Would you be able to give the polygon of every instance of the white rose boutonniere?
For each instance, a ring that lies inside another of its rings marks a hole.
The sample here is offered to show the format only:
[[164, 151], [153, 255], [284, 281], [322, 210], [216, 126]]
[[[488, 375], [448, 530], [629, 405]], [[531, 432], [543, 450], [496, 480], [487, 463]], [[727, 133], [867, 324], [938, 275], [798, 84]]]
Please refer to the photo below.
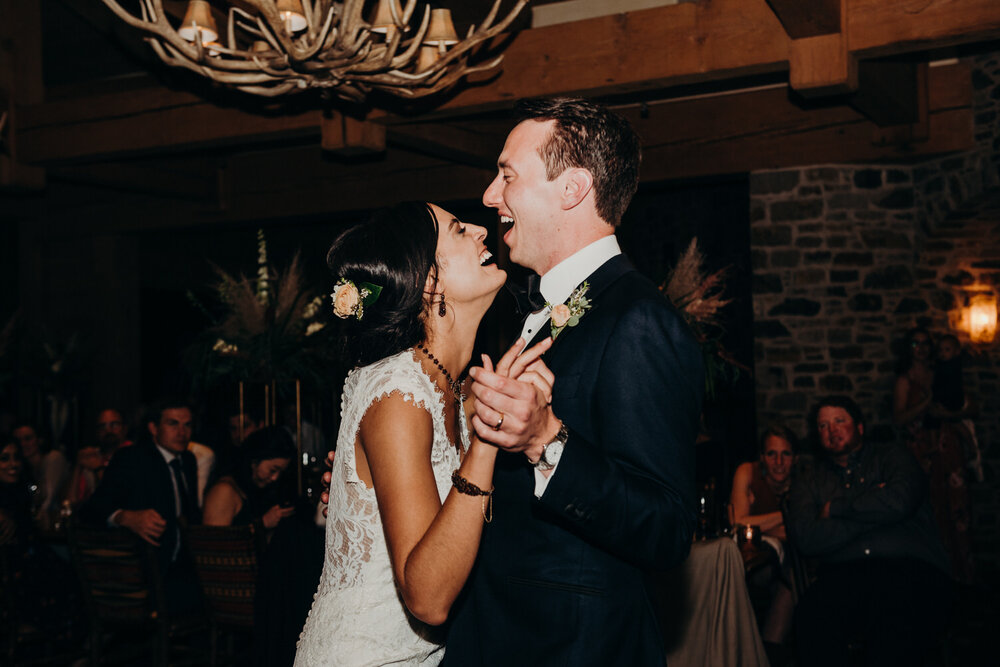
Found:
[[574, 327], [579, 323], [580, 319], [591, 306], [585, 295], [589, 289], [589, 283], [585, 282], [573, 291], [565, 303], [552, 306], [550, 313], [550, 328], [553, 341], [567, 327]]

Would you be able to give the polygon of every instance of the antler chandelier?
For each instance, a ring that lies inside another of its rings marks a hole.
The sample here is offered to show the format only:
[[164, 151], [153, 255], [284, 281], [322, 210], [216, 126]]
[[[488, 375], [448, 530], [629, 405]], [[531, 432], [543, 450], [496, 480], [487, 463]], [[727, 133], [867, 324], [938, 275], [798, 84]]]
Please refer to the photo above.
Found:
[[480, 26], [472, 26], [463, 40], [458, 39], [448, 9], [432, 9], [424, 3], [416, 31], [410, 26], [418, 1], [408, 0], [404, 8], [395, 0], [229, 0], [224, 43], [220, 37], [208, 0], [190, 0], [183, 21], [175, 28], [164, 11], [163, 0], [139, 0], [141, 15], [137, 16], [124, 9], [117, 0], [101, 0], [124, 22], [147, 33], [146, 39], [158, 56], [169, 65], [189, 69], [213, 80], [251, 94], [271, 97], [318, 88], [347, 100], [362, 101], [373, 89], [406, 98], [422, 97], [446, 89], [467, 74], [492, 69], [500, 63], [502, 56], [470, 66], [469, 59], [481, 45], [506, 29], [529, 0], [520, 0], [502, 20], [494, 24], [502, 0], [496, 0]]

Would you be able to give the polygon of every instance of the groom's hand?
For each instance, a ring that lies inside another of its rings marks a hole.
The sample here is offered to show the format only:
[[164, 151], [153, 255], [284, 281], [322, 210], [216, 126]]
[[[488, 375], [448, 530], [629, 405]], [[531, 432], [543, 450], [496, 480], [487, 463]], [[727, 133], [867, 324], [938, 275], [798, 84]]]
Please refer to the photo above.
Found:
[[519, 355], [524, 344], [521, 339], [508, 351], [493, 370], [485, 362], [483, 368], [472, 368], [469, 375], [473, 378], [472, 391], [476, 398], [473, 426], [480, 439], [512, 452], [523, 452], [532, 460], [537, 460], [544, 445], [553, 440], [559, 432], [560, 423], [551, 410], [551, 389], [554, 378], [540, 360], [541, 355], [552, 345], [549, 339]]

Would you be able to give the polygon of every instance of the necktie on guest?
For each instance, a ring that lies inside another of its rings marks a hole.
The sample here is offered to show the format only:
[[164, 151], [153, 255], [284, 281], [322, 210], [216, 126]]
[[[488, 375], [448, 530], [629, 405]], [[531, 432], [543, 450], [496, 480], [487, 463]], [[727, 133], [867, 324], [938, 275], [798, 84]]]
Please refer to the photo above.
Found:
[[188, 519], [192, 514], [192, 510], [190, 489], [183, 471], [182, 458], [178, 456], [170, 461], [169, 465], [173, 474], [179, 498], [178, 498], [175, 506], [178, 511], [178, 516], [182, 516]]

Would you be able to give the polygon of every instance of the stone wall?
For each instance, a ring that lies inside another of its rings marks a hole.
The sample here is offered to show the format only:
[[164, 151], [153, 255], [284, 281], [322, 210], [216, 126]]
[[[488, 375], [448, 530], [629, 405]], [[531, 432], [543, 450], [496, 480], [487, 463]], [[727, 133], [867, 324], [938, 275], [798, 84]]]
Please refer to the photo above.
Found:
[[[994, 54], [973, 59], [976, 150], [911, 165], [824, 165], [753, 173], [750, 178], [756, 392], [758, 423], [779, 417], [805, 435], [807, 411], [817, 396], [833, 393], [850, 394], [863, 406], [868, 422], [868, 437], [885, 441], [897, 437], [891, 423], [891, 398], [899, 339], [916, 323], [942, 334], [967, 301], [970, 289], [1000, 290], [1000, 59]], [[958, 333], [967, 352], [966, 385], [984, 404], [977, 426], [986, 461], [986, 482], [974, 486], [975, 535], [982, 578], [1000, 581], [1000, 494], [996, 489], [1000, 463], [1000, 382], [1000, 342], [975, 349], [964, 333]]]

